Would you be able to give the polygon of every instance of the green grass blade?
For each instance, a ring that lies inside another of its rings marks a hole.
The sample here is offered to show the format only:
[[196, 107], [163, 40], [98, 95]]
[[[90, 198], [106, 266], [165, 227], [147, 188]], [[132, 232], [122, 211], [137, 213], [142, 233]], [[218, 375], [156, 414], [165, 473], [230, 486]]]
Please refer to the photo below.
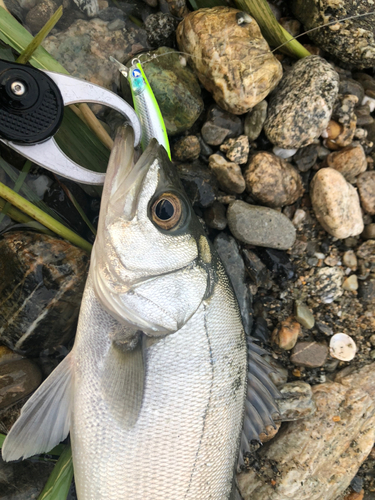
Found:
[[6, 437], [5, 435], [0, 433], [0, 449], [1, 449]]
[[38, 500], [66, 500], [71, 484], [73, 476], [73, 466], [71, 448], [70, 446], [66, 446], [55, 466], [46, 484], [38, 498]]
[[[31, 161], [27, 160], [24, 165], [24, 166], [17, 179], [14, 186], [14, 191], [18, 193], [22, 185], [23, 184], [30, 169], [32, 164]], [[2, 222], [4, 218], [8, 213], [9, 209], [11, 208], [11, 204], [8, 202], [6, 202], [5, 206], [2, 208], [0, 216], [0, 223]]]
[[96, 236], [97, 232], [95, 228], [91, 223], [84, 211], [70, 190], [61, 182], [60, 184], [62, 188], [70, 200], [82, 219], [88, 227], [94, 236]]

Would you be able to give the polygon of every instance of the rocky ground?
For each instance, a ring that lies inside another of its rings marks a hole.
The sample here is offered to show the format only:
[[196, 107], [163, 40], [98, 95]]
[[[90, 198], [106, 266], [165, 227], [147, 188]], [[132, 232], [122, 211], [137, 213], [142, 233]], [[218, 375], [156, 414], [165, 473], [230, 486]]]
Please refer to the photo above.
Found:
[[[262, 436], [263, 446], [255, 443], [245, 458], [245, 470], [237, 477], [244, 500], [331, 500], [375, 500], [375, 376], [375, 77], [374, 18], [361, 18], [331, 25], [302, 40], [313, 55], [297, 61], [279, 53], [273, 55], [254, 20], [234, 9], [223, 7], [192, 12], [182, 0], [122, 2], [63, 0], [67, 12], [43, 45], [74, 75], [117, 90], [129, 100], [128, 86], [108, 60], [110, 54], [125, 63], [141, 52], [152, 51], [140, 57], [163, 114], [171, 141], [173, 160], [187, 192], [231, 278], [240, 306], [245, 330], [270, 352], [268, 359], [275, 369], [274, 379], [284, 397], [280, 404], [280, 417], [275, 416], [276, 429]], [[6, 232], [0, 244], [0, 267], [9, 278], [0, 286], [3, 308], [0, 342], [5, 345], [0, 352], [0, 431], [7, 432], [26, 398], [67, 352], [71, 342], [87, 265], [83, 255], [77, 255], [72, 267], [70, 254], [77, 250], [50, 236]], [[344, 0], [336, 10], [321, 11], [320, 2], [295, 0], [271, 5], [281, 24], [294, 35], [328, 21], [371, 11], [372, 0], [363, 1], [359, 8]], [[35, 34], [58, 4], [53, 0], [5, 0], [5, 4]], [[54, 291], [54, 307], [40, 325], [34, 322], [51, 297], [32, 292], [43, 288]], [[9, 276], [9, 262], [27, 276], [23, 295], [11, 293], [22, 279]], [[56, 328], [64, 330], [64, 345], [47, 335], [56, 316]], [[69, 326], [64, 319], [69, 297], [74, 299]], [[114, 130], [118, 117], [100, 111]], [[30, 294], [28, 314], [17, 314]], [[88, 209], [94, 218], [96, 200], [87, 200]], [[43, 197], [51, 197], [52, 185], [47, 181]], [[0, 494], [0, 499], [15, 499], [9, 485], [9, 493]], [[31, 257], [39, 263], [35, 267], [26, 264]], [[7, 468], [7, 478], [16, 473]]]

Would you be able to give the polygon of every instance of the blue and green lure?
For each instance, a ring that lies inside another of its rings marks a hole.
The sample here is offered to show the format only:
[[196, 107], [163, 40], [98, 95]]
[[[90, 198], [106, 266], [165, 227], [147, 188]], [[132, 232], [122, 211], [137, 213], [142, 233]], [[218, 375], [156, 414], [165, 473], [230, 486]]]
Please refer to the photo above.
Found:
[[141, 147], [145, 150], [151, 139], [156, 138], [160, 144], [164, 146], [171, 160], [171, 156], [169, 142], [165, 125], [160, 109], [150, 85], [144, 72], [139, 59], [133, 59], [130, 69], [120, 63], [112, 57], [109, 57], [111, 61], [116, 63], [120, 71], [128, 80], [130, 85], [135, 111], [140, 121], [142, 130]]

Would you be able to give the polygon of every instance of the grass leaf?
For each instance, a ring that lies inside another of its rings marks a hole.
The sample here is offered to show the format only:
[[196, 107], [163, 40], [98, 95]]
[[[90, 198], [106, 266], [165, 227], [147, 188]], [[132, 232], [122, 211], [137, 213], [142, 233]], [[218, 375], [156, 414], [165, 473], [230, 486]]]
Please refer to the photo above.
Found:
[[73, 477], [73, 466], [71, 448], [70, 446], [66, 446], [48, 479], [46, 484], [38, 498], [38, 500], [66, 500], [71, 484]]

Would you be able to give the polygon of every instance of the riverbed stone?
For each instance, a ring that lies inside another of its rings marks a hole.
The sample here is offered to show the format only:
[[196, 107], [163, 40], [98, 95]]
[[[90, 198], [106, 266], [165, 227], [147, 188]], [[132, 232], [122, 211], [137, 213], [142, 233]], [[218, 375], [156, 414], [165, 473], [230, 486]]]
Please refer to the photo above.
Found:
[[175, 17], [169, 14], [161, 12], [156, 12], [158, 13], [151, 14], [147, 17], [144, 23], [147, 34], [147, 39], [150, 46], [155, 47], [162, 47], [160, 46], [170, 47], [173, 45], [174, 39], [174, 35], [178, 22]]
[[363, 231], [364, 225], [357, 191], [352, 185], [347, 182], [342, 174], [333, 168], [323, 168], [316, 173], [310, 184], [310, 193], [312, 205], [317, 219], [326, 231], [333, 236], [342, 239], [358, 235]]
[[52, 0], [43, 0], [37, 3], [26, 15], [25, 23], [29, 28], [34, 35], [38, 33], [43, 27], [51, 17], [58, 8], [58, 4]]
[[226, 156], [229, 161], [242, 165], [247, 162], [250, 148], [249, 143], [249, 138], [245, 135], [241, 135], [236, 138], [232, 138], [228, 139], [220, 146], [220, 150], [225, 153]]
[[301, 326], [292, 316], [284, 320], [280, 323], [279, 327], [274, 330], [272, 336], [272, 341], [279, 347], [284, 350], [291, 350], [295, 345], [301, 332]]
[[216, 102], [224, 109], [237, 114], [242, 114], [247, 112], [266, 97], [279, 81], [282, 75], [282, 66], [271, 52], [255, 20], [249, 16], [250, 22], [238, 23], [236, 15], [241, 11], [227, 7], [220, 6], [209, 9], [200, 9], [187, 15], [177, 28], [177, 40], [180, 50], [191, 54], [190, 62], [203, 86], [212, 94]]
[[308, 145], [314, 142], [326, 128], [331, 117], [334, 103], [338, 93], [339, 76], [329, 63], [319, 56], [310, 56], [299, 60], [289, 72], [285, 74], [276, 90], [272, 95], [269, 103], [268, 114], [264, 127], [265, 132], [269, 140], [275, 145], [285, 149], [300, 148]]
[[244, 124], [244, 132], [248, 137], [250, 141], [255, 141], [259, 136], [262, 130], [265, 121], [267, 116], [268, 103], [265, 99], [257, 104], [246, 114]]
[[244, 500], [288, 500], [292, 499], [305, 500], [337, 500], [349, 485], [361, 465], [372, 450], [375, 438], [375, 362], [351, 374], [343, 375], [334, 382], [329, 382], [312, 387], [313, 396], [317, 409], [315, 413], [307, 418], [285, 424], [273, 440], [263, 446], [258, 452], [262, 463], [262, 475], [254, 469], [237, 476], [241, 494]]
[[284, 384], [284, 385], [278, 388], [283, 397], [278, 400], [278, 405], [280, 414], [276, 417], [276, 419], [284, 422], [297, 420], [307, 418], [316, 412], [316, 405], [313, 397], [312, 388], [308, 383], [301, 381], [295, 381]]
[[0, 411], [10, 406], [31, 393], [39, 386], [42, 380], [42, 375], [39, 368], [34, 363], [27, 359], [22, 359], [5, 363], [0, 365]]
[[313, 341], [302, 341], [297, 343], [292, 352], [290, 359], [292, 363], [298, 366], [303, 366], [309, 368], [314, 368], [323, 366], [327, 359], [329, 350], [327, 344], [320, 343]]
[[225, 111], [215, 104], [209, 108], [206, 120], [202, 127], [201, 131], [202, 137], [207, 144], [213, 146], [219, 146], [227, 138], [231, 138], [240, 135], [242, 131], [242, 124], [241, 119], [232, 113]]
[[231, 232], [238, 240], [248, 244], [265, 247], [280, 249], [288, 249], [293, 246], [296, 238], [296, 231], [290, 220], [283, 214], [271, 208], [251, 205], [240, 200], [237, 200], [230, 204], [227, 213], [228, 225]]
[[214, 154], [209, 157], [209, 167], [216, 176], [220, 186], [222, 190], [230, 194], [241, 194], [245, 189], [245, 181], [242, 174], [241, 169], [237, 163], [232, 162], [228, 162], [225, 158], [218, 154]]
[[218, 190], [218, 183], [215, 176], [206, 165], [203, 164], [198, 160], [188, 163], [183, 163], [176, 165], [179, 176], [186, 192], [192, 204], [200, 208], [206, 208], [212, 205], [217, 198]]
[[375, 171], [368, 171], [360, 175], [357, 179], [357, 185], [360, 198], [361, 204], [364, 210], [371, 215], [375, 215]]
[[225, 229], [227, 225], [226, 212], [226, 208], [221, 202], [215, 201], [212, 206], [207, 208], [204, 213], [204, 219], [207, 226], [213, 229], [219, 230], [221, 231]]
[[251, 156], [248, 164], [244, 172], [247, 190], [260, 204], [275, 208], [293, 204], [302, 195], [304, 191], [300, 175], [296, 169], [289, 163], [271, 153], [261, 151]]
[[329, 154], [326, 159], [328, 167], [333, 168], [342, 174], [348, 182], [354, 182], [358, 175], [366, 171], [367, 167], [367, 162], [366, 155], [361, 144], [353, 146], [350, 146], [335, 152]]
[[180, 161], [195, 160], [199, 157], [201, 150], [199, 139], [193, 135], [188, 135], [190, 136], [183, 137], [176, 142], [173, 147], [173, 155], [176, 160]]

